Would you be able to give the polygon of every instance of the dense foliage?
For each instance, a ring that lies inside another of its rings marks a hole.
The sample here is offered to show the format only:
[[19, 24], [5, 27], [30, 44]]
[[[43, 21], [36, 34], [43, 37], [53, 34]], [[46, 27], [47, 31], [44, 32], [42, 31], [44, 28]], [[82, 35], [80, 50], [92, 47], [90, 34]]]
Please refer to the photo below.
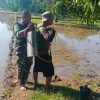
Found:
[[5, 10], [16, 11], [20, 11], [24, 9], [28, 9], [35, 13], [41, 13], [47, 10], [51, 10], [55, 16], [56, 18], [69, 17], [67, 16], [72, 17], [76, 17], [81, 19], [83, 23], [84, 22], [88, 23], [87, 24], [87, 25], [92, 26], [94, 25], [94, 22], [100, 20], [100, 1], [98, 0], [0, 0], [0, 8], [4, 9]]
[[36, 13], [40, 13], [45, 11], [46, 10], [50, 10], [52, 8], [53, 2], [52, 0], [0, 0], [0, 8], [2, 8], [6, 10], [17, 11], [25, 9], [28, 9]]

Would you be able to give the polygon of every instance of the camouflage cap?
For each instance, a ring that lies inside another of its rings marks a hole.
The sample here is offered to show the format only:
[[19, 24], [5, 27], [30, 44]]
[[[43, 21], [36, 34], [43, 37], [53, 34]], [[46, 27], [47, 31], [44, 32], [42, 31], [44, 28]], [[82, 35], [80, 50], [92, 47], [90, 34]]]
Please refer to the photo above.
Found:
[[42, 22], [49, 20], [53, 20], [53, 14], [49, 11], [47, 11], [43, 13], [42, 16]]
[[24, 17], [28, 15], [31, 15], [31, 13], [27, 10], [23, 10], [21, 14], [23, 18]]

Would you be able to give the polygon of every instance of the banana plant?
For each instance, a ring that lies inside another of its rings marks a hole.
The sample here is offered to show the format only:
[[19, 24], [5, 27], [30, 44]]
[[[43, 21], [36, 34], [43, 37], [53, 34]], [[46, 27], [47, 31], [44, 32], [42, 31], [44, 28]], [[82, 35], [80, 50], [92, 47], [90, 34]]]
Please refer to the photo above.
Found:
[[[99, 4], [99, 0], [76, 0], [77, 8], [79, 9], [81, 7], [83, 9], [79, 10], [79, 12], [81, 15], [82, 24], [83, 22], [87, 23], [87, 24], [89, 27], [94, 26], [94, 22], [95, 22], [97, 18], [96, 15], [96, 10], [99, 10], [97, 9], [100, 5]], [[75, 3], [75, 0], [74, 1]], [[100, 15], [100, 12], [99, 13]]]

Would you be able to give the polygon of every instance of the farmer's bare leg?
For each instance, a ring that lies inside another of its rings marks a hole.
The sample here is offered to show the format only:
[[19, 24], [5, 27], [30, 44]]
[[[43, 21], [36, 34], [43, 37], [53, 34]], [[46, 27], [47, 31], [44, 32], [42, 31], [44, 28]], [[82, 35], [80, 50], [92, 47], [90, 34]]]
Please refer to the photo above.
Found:
[[48, 77], [46, 77], [46, 92], [49, 92], [51, 82], [52, 78], [52, 76]]
[[33, 73], [34, 85], [37, 85], [38, 83], [38, 72], [33, 72]]

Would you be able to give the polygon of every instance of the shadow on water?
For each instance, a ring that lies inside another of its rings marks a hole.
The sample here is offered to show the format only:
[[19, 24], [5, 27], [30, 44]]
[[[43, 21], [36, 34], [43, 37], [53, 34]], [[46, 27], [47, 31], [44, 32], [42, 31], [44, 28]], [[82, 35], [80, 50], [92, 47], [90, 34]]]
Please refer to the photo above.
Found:
[[[100, 97], [100, 94], [99, 94], [95, 92], [94, 92], [88, 88], [90, 90], [89, 94], [88, 92], [84, 90], [82, 94], [82, 92], [79, 87], [79, 90], [76, 90], [70, 87], [64, 86], [58, 86], [52, 85], [50, 92], [51, 93], [47, 96], [49, 96], [53, 95], [54, 98], [52, 99], [55, 100], [97, 100], [98, 97]], [[37, 90], [39, 94], [37, 97], [35, 93], [35, 97], [33, 93], [33, 96], [30, 98], [35, 99], [36, 98], [40, 100], [39, 98], [42, 98], [40, 99], [45, 98], [42, 96], [45, 96], [41, 94], [44, 93], [45, 93], [45, 86], [43, 84], [39, 84], [37, 89], [34, 91], [34, 89], [33, 92], [37, 92]], [[29, 85], [33, 85], [33, 83], [31, 82], [26, 83]], [[32, 90], [31, 88], [27, 88], [31, 90]], [[48, 100], [50, 100], [49, 98]], [[58, 96], [58, 99], [57, 98]]]

